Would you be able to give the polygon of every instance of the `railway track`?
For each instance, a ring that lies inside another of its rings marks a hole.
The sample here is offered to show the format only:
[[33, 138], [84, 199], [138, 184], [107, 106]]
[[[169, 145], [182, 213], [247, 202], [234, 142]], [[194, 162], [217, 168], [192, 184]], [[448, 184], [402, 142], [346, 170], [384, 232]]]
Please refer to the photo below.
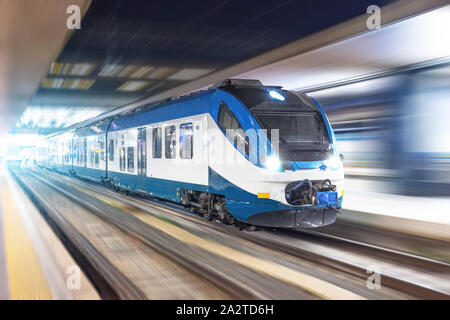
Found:
[[[398, 251], [342, 238], [313, 231], [278, 231], [266, 230], [259, 232], [245, 232], [217, 223], [211, 223], [196, 215], [190, 214], [183, 208], [176, 205], [163, 203], [159, 201], [144, 199], [139, 196], [125, 196], [114, 192], [99, 185], [84, 182], [66, 177], [67, 181], [75, 184], [82, 188], [113, 198], [131, 207], [135, 207], [153, 214], [155, 210], [167, 214], [174, 215], [178, 218], [196, 223], [219, 232], [223, 232], [269, 249], [283, 252], [295, 257], [308, 260], [357, 277], [363, 280], [367, 279], [367, 268], [351, 262], [338, 259], [305, 249], [299, 246], [283, 241], [283, 237], [294, 237], [303, 241], [310, 241], [321, 242], [328, 245], [345, 247], [358, 254], [368, 254], [383, 260], [394, 261], [403, 265], [413, 265], [422, 269], [441, 273], [448, 272], [450, 266], [446, 263]], [[381, 273], [381, 280], [383, 285], [402, 292], [407, 292], [416, 298], [433, 299], [450, 299], [448, 293], [416, 282], [410, 281], [385, 273]], [[275, 234], [278, 237], [270, 237]], [[261, 238], [261, 234], [266, 235]]]
[[[238, 299], [262, 298], [244, 284], [227, 279], [221, 274], [212, 269], [169, 247], [154, 237], [149, 237], [147, 232], [135, 224], [122, 221], [104, 212], [93, 205], [78, 198], [74, 195], [49, 181], [45, 180], [33, 173], [29, 173], [14, 176], [21, 186], [44, 214], [47, 220], [68, 247], [76, 259], [81, 259], [80, 264], [96, 287], [101, 297], [107, 299], [114, 299], [185, 298], [167, 296], [165, 292], [167, 288], [165, 284], [158, 288], [157, 284], [153, 285], [150, 293], [142, 289], [139, 283], [122, 270], [104, 254], [81, 232], [42, 194], [47, 190], [53, 190], [68, 200], [74, 205], [84, 208], [90, 214], [94, 215], [104, 221], [107, 225], [111, 225], [121, 230], [135, 240], [132, 242], [136, 244], [136, 239], [146, 246], [151, 247], [153, 264], [159, 264], [157, 272], [162, 270], [167, 275], [167, 268], [172, 269], [174, 279], [167, 279], [176, 282], [172, 285], [180, 292], [194, 292], [200, 288], [204, 291], [198, 295], [199, 298]], [[186, 287], [183, 289], [183, 280]]]
[[[357, 255], [369, 256], [382, 262], [385, 261], [403, 266], [410, 266], [423, 273], [433, 272], [444, 275], [442, 279], [447, 279], [450, 275], [450, 265], [444, 262], [439, 261], [403, 252], [343, 238], [314, 231], [294, 231], [282, 230], [282, 234], [294, 237], [296, 241], [310, 241], [319, 242], [323, 245], [336, 247], [341, 250], [346, 249]], [[272, 239], [268, 240], [259, 238], [245, 236], [247, 240], [252, 241], [261, 245], [277, 248], [287, 253], [314, 261], [318, 261], [323, 264], [358, 277], [365, 281], [368, 277], [368, 270], [367, 266], [348, 261], [305, 249], [301, 247]], [[380, 269], [380, 281], [383, 285], [394, 289], [403, 292], [411, 293], [414, 297], [421, 299], [442, 299], [446, 300], [450, 299], [449, 293], [438, 288], [429, 286], [425, 284], [400, 277], [388, 272], [384, 272]], [[271, 237], [273, 232], [269, 232]]]
[[13, 173], [13, 176], [21, 187], [34, 203], [54, 231], [62, 241], [72, 255], [90, 279], [103, 299], [143, 299], [143, 293], [121, 272], [116, 268], [90, 243], [88, 239], [81, 234], [68, 220], [41, 195], [41, 193], [32, 186], [23, 178]]

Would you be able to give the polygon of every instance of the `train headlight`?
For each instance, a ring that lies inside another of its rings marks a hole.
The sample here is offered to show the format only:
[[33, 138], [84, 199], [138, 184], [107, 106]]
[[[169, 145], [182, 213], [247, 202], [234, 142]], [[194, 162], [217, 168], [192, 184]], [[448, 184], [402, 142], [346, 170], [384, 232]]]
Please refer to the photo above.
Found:
[[280, 170], [281, 166], [281, 162], [278, 157], [274, 156], [269, 156], [271, 157], [268, 157], [264, 164], [265, 167], [270, 170], [276, 171]]
[[338, 156], [333, 156], [328, 159], [324, 161], [324, 163], [328, 168], [333, 169], [338, 169], [342, 168], [343, 164], [341, 160]]
[[285, 101], [285, 97], [281, 94], [278, 92], [274, 90], [270, 90], [269, 93], [270, 96], [274, 99], [281, 101]]

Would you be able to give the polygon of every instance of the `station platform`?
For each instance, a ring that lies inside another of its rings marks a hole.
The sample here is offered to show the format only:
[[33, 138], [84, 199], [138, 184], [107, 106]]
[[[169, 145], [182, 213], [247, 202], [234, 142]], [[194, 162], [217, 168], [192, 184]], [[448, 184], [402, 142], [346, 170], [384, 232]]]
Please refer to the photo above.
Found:
[[343, 212], [344, 213], [337, 218], [380, 228], [439, 240], [450, 241], [450, 197], [422, 197], [398, 195], [393, 193], [386, 181], [355, 178], [350, 178], [346, 176]]
[[24, 192], [11, 176], [4, 168], [0, 168], [0, 300], [41, 300], [60, 299], [65, 300], [82, 299], [99, 299], [97, 292], [89, 280], [83, 273], [59, 239], [37, 210]]

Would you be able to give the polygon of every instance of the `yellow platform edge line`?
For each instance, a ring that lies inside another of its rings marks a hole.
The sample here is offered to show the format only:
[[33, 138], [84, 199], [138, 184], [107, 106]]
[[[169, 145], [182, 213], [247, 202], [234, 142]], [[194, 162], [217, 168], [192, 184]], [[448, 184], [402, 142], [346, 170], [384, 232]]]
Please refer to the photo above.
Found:
[[53, 299], [42, 269], [18, 208], [6, 179], [2, 179], [1, 188], [1, 199], [4, 224], [4, 231], [6, 258], [9, 280], [10, 298], [13, 300], [48, 300]]

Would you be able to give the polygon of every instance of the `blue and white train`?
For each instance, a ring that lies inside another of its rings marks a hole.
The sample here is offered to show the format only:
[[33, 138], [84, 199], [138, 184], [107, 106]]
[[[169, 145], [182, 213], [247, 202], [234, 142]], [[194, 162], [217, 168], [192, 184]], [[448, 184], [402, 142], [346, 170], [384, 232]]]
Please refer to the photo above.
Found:
[[211, 219], [219, 219], [229, 224], [287, 228], [302, 228], [323, 226], [333, 223], [342, 204], [344, 176], [341, 156], [338, 151], [335, 136], [324, 112], [317, 102], [305, 95], [301, 95], [276, 87], [263, 86], [258, 80], [227, 79], [208, 89], [185, 96], [157, 102], [128, 113], [100, 120], [94, 123], [55, 134], [47, 138], [40, 154], [40, 164], [51, 169], [85, 178], [110, 184], [116, 189], [127, 190], [178, 203]]

